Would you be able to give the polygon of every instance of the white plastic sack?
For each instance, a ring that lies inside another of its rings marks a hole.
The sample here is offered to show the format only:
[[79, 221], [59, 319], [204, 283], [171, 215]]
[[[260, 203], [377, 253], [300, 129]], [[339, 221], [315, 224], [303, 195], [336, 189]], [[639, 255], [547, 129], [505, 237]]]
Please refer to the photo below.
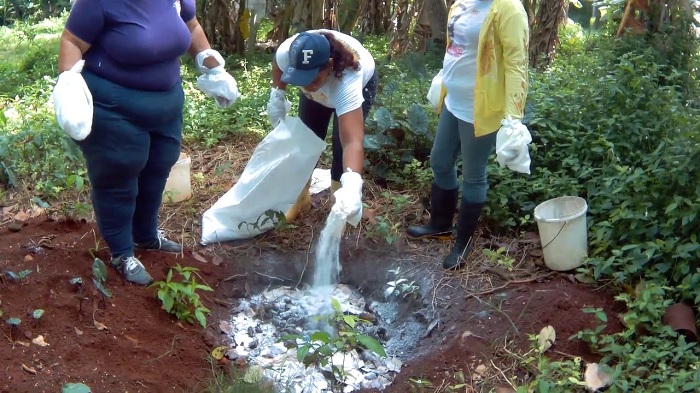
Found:
[[442, 68], [433, 78], [429, 89], [426, 97], [434, 109], [437, 109], [439, 104], [441, 93], [442, 88], [443, 72]]
[[72, 138], [79, 141], [85, 139], [91, 132], [93, 116], [93, 98], [84, 79], [81, 74], [84, 64], [84, 60], [79, 60], [69, 71], [65, 71], [60, 74], [52, 93], [55, 116], [60, 127]]
[[218, 107], [222, 108], [226, 108], [233, 104], [240, 96], [236, 81], [234, 77], [224, 70], [223, 66], [219, 66], [201, 75], [197, 78], [197, 85], [200, 90], [209, 96], [214, 98]]
[[254, 237], [273, 228], [275, 223], [269, 220], [264, 224], [265, 212], [271, 209], [280, 212], [286, 212], [294, 203], [311, 176], [319, 158], [326, 146], [325, 142], [319, 138], [297, 117], [286, 116], [271, 133], [266, 136], [258, 145], [240, 177], [239, 181], [210, 208], [204, 213], [202, 221], [202, 244], [207, 244]]
[[521, 173], [530, 174], [530, 166], [531, 160], [529, 154], [528, 144], [532, 142], [532, 137], [527, 127], [518, 120], [514, 120], [509, 116], [501, 122], [502, 126], [497, 133], [496, 147], [497, 161], [502, 168], [507, 166], [510, 169]]

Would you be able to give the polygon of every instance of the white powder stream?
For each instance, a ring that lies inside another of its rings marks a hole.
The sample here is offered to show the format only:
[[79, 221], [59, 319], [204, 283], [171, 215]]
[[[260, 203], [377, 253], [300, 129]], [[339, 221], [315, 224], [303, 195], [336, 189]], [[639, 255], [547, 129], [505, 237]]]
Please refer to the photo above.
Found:
[[313, 282], [313, 288], [320, 289], [336, 284], [341, 268], [339, 257], [339, 247], [342, 234], [346, 224], [342, 214], [333, 209], [328, 216], [325, 226], [318, 241], [316, 249], [316, 261]]

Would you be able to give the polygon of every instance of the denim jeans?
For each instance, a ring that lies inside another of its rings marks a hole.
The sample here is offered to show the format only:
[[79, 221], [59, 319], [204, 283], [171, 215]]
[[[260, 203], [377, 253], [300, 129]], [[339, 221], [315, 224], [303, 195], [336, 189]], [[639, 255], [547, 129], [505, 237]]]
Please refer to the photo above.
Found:
[[127, 88], [99, 77], [87, 71], [83, 71], [84, 78], [93, 96], [94, 106], [92, 130], [89, 136], [78, 144], [86, 161], [92, 192], [91, 196], [99, 230], [110, 249], [112, 256], [133, 256], [134, 242], [148, 243], [157, 240], [158, 215], [166, 182], [172, 167], [179, 158], [183, 120], [184, 93], [181, 84], [168, 91], [144, 91]]
[[497, 132], [479, 137], [475, 137], [473, 124], [460, 120], [453, 115], [447, 108], [443, 107], [439, 120], [438, 128], [431, 153], [430, 160], [435, 182], [438, 187], [448, 190], [459, 188], [456, 163], [460, 153], [462, 161], [462, 200], [469, 203], [485, 203], [488, 189], [487, 174], [486, 170], [488, 159], [495, 147]]
[[[343, 150], [340, 140], [337, 114], [333, 108], [329, 108], [307, 98], [304, 94], [300, 92], [299, 105], [299, 116], [302, 122], [314, 132], [320, 139], [325, 140], [327, 134], [331, 116], [333, 116], [332, 150], [333, 156], [331, 170], [331, 180], [339, 181], [344, 171], [343, 164]], [[378, 78], [376, 71], [369, 81], [368, 81], [363, 90], [363, 96], [364, 100], [362, 104], [363, 119], [366, 120], [377, 92]]]

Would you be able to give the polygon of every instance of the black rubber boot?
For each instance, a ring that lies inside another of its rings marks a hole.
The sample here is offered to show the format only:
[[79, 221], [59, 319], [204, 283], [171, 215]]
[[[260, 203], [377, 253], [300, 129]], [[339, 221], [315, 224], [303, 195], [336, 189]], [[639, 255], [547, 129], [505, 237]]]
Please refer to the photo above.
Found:
[[409, 226], [407, 229], [407, 234], [409, 238], [448, 238], [452, 235], [453, 228], [452, 224], [456, 209], [458, 194], [458, 189], [446, 190], [442, 189], [433, 183], [431, 188], [430, 217], [430, 224], [422, 226]]
[[462, 268], [466, 265], [466, 261], [475, 241], [473, 236], [477, 226], [479, 218], [483, 209], [484, 203], [475, 204], [462, 201], [458, 217], [456, 229], [456, 240], [452, 250], [443, 261], [443, 268], [450, 270], [458, 270]]

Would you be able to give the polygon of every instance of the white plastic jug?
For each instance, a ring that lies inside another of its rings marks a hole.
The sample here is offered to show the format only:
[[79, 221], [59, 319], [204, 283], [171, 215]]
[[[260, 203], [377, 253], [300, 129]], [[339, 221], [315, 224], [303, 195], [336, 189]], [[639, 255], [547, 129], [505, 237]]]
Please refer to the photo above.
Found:
[[192, 196], [190, 175], [191, 167], [191, 158], [185, 153], [181, 153], [179, 159], [172, 168], [166, 183], [163, 197], [163, 201], [167, 203], [177, 203], [188, 199]]
[[586, 220], [587, 204], [583, 198], [572, 196], [564, 196], [545, 201], [537, 206], [534, 211], [534, 215], [537, 222], [543, 253], [545, 265], [553, 270], [560, 271], [572, 270], [582, 265], [587, 255], [587, 224]]

